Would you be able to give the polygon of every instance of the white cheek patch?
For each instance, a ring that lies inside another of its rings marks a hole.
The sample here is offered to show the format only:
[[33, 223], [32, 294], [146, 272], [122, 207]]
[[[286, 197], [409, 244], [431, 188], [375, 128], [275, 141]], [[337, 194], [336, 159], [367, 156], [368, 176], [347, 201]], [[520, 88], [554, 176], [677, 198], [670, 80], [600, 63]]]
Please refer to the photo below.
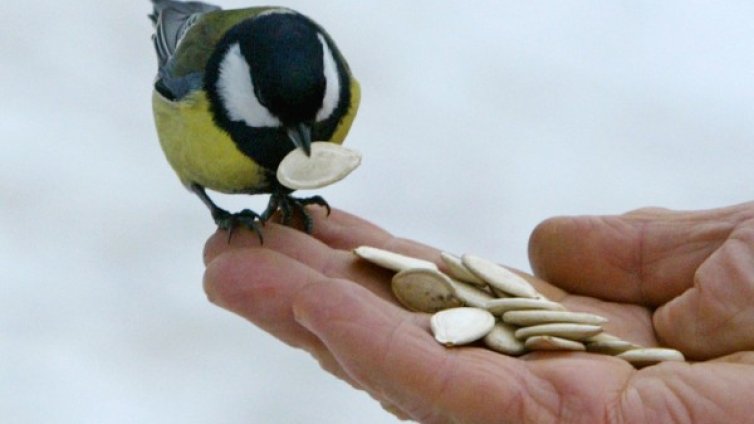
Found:
[[340, 94], [340, 79], [338, 75], [337, 66], [332, 53], [326, 41], [322, 35], [318, 34], [319, 40], [323, 48], [323, 57], [324, 73], [326, 84], [326, 89], [321, 107], [316, 116], [316, 121], [320, 122], [329, 118], [332, 114], [338, 105]]
[[216, 89], [228, 114], [229, 119], [236, 122], [241, 121], [251, 127], [276, 127], [281, 126], [281, 122], [274, 116], [259, 101], [254, 93], [254, 87], [249, 66], [241, 52], [240, 46], [237, 42], [228, 50], [219, 67], [219, 74]]

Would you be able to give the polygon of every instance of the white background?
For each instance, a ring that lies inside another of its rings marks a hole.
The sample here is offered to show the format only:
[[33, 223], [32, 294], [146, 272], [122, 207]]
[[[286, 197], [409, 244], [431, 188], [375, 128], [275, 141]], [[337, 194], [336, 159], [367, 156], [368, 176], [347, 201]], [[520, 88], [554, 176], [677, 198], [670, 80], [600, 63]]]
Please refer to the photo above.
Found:
[[[543, 2], [299, 1], [285, 3], [313, 17], [331, 32], [362, 84], [364, 100], [347, 144], [365, 154], [362, 167], [344, 182], [320, 192], [335, 206], [370, 219], [397, 234], [456, 252], [473, 252], [528, 270], [526, 247], [529, 233], [540, 220], [559, 214], [612, 214], [650, 205], [682, 209], [712, 208], [752, 200], [754, 141], [754, 7], [750, 1], [703, 3], [683, 1]], [[370, 398], [325, 374], [307, 354], [288, 348], [242, 320], [209, 304], [201, 290], [203, 242], [214, 229], [205, 206], [181, 187], [161, 154], [152, 124], [150, 96], [155, 66], [147, 1], [33, 0], [0, 2], [0, 360], [0, 420], [5, 423], [317, 423], [394, 423]], [[263, 208], [267, 198], [222, 197], [225, 206]], [[224, 7], [245, 7], [249, 3], [227, 0]]]

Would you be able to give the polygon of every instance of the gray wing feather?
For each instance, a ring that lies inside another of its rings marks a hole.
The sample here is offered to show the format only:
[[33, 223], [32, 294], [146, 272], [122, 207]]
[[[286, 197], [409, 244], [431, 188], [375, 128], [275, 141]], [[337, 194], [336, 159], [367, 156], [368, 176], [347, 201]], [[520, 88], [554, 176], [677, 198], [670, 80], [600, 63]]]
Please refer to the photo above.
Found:
[[220, 7], [200, 2], [181, 2], [173, 0], [152, 0], [154, 9], [152, 14], [149, 16], [154, 25], [155, 31], [153, 38], [159, 62], [159, 66], [163, 67], [174, 53], [181, 39], [186, 32], [196, 21], [203, 14], [212, 11], [221, 9]]
[[170, 97], [179, 98], [191, 89], [196, 83], [196, 75], [189, 78], [171, 79], [167, 67], [182, 38], [195, 22], [205, 13], [221, 9], [220, 7], [200, 2], [183, 2], [172, 0], [152, 0], [153, 6], [153, 13], [149, 15], [154, 25], [155, 32], [152, 38], [159, 62], [158, 75], [156, 84], [169, 91]]
[[156, 89], [167, 98], [174, 101], [179, 100], [193, 91], [203, 87], [203, 73], [192, 73], [179, 77], [172, 77], [165, 72], [161, 71], [155, 84]]

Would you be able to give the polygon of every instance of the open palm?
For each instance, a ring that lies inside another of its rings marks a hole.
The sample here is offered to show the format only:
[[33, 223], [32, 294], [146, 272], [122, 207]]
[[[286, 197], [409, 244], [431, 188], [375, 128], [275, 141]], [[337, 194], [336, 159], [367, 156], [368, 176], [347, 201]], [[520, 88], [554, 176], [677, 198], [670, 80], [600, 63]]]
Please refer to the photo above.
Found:
[[558, 422], [747, 422], [752, 419], [749, 406], [754, 399], [754, 352], [754, 297], [754, 203], [709, 212], [679, 213], [653, 209], [612, 217], [556, 218], [541, 224], [533, 233], [529, 247], [533, 270], [543, 279], [526, 276], [539, 291], [575, 311], [596, 312], [610, 319], [606, 331], [644, 346], [668, 345], [703, 363], [667, 363], [638, 370], [618, 358], [588, 353], [531, 353], [515, 359], [480, 347], [445, 348], [436, 343], [428, 331], [429, 315], [410, 312], [398, 306], [389, 290], [392, 273], [357, 259], [350, 251], [360, 245], [370, 245], [442, 263], [438, 250], [411, 241], [396, 238], [370, 223], [337, 210], [328, 219], [317, 210], [313, 237], [277, 224], [266, 225], [264, 247], [254, 234], [238, 230], [228, 244], [227, 233], [219, 232], [209, 239], [205, 251], [205, 289], [213, 302], [244, 317], [290, 345], [307, 350], [317, 358], [324, 369], [367, 392], [398, 416], [428, 423], [463, 422], [475, 423]]

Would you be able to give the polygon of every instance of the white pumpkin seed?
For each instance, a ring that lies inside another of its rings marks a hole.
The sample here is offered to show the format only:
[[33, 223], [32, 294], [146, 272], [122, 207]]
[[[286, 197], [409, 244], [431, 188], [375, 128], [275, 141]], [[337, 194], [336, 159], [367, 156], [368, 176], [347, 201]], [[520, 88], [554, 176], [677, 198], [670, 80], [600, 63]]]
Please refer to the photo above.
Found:
[[398, 272], [409, 269], [420, 268], [432, 269], [437, 270], [437, 265], [431, 262], [411, 257], [382, 249], [369, 246], [362, 246], [354, 249], [354, 253], [363, 259], [385, 268]]
[[669, 361], [684, 361], [685, 357], [681, 352], [674, 349], [666, 348], [640, 348], [627, 351], [616, 355], [616, 357], [621, 358], [627, 361], [638, 368], [656, 364], [660, 362]]
[[525, 342], [525, 346], [528, 350], [541, 351], [585, 351], [585, 346], [580, 342], [559, 337], [541, 335], [543, 336], [535, 336], [527, 338]]
[[476, 285], [483, 288], [487, 286], [487, 284], [468, 270], [459, 257], [446, 252], [442, 252], [441, 255], [443, 261], [448, 269], [450, 276], [458, 280]]
[[493, 287], [502, 291], [510, 295], [527, 298], [536, 298], [538, 295], [537, 291], [523, 278], [504, 267], [486, 259], [472, 255], [465, 254], [462, 258], [463, 264], [475, 275]]
[[624, 340], [617, 339], [617, 340], [587, 341], [585, 343], [587, 351], [591, 352], [612, 355], [616, 355], [630, 350], [639, 349], [641, 346], [635, 344]]
[[496, 287], [487, 285], [491, 288], [492, 293], [498, 298], [508, 298], [512, 296], [504, 292]]
[[607, 323], [607, 319], [601, 316], [595, 314], [578, 312], [562, 311], [534, 310], [522, 310], [518, 311], [510, 311], [503, 314], [502, 318], [504, 322], [521, 326], [529, 326], [541, 324], [558, 322], [587, 324], [600, 325]]
[[548, 310], [563, 311], [567, 310], [564, 306], [558, 303], [541, 299], [519, 298], [497, 298], [489, 301], [484, 307], [497, 316], [509, 311], [520, 310]]
[[455, 290], [456, 297], [467, 306], [475, 307], [484, 309], [486, 304], [493, 299], [493, 296], [488, 292], [476, 287], [458, 280], [450, 279], [451, 283]]
[[421, 268], [403, 270], [396, 274], [392, 279], [391, 287], [394, 294], [401, 304], [410, 310], [418, 312], [433, 313], [445, 309], [462, 306], [462, 302], [455, 296], [455, 290], [449, 277], [436, 270]]
[[443, 310], [436, 313], [431, 317], [430, 326], [436, 340], [440, 343], [449, 347], [467, 344], [473, 342], [482, 338], [493, 329], [495, 322], [494, 316], [484, 309], [469, 307], [461, 307]]
[[[488, 348], [515, 357], [529, 351], [545, 350], [556, 351], [585, 351], [613, 355], [623, 358], [638, 368], [664, 361], [681, 361], [686, 360], [678, 350], [663, 348], [645, 348], [603, 332], [602, 325], [608, 321], [605, 317], [590, 313], [568, 312], [564, 306], [541, 295], [523, 278], [509, 270], [488, 260], [466, 254], [460, 259], [448, 253], [442, 253], [442, 258], [452, 276], [445, 275], [431, 262], [368, 246], [361, 246], [353, 251], [359, 257], [383, 267], [398, 272], [393, 278], [392, 289], [399, 301], [411, 311], [434, 313], [430, 322], [432, 331], [437, 341], [449, 347], [471, 343], [482, 338]], [[502, 317], [502, 321], [496, 322], [493, 313]]]
[[515, 337], [515, 333], [516, 327], [502, 322], [497, 322], [493, 328], [484, 338], [486, 346], [493, 350], [512, 356], [518, 356], [527, 352], [523, 342]]
[[334, 183], [344, 178], [359, 166], [361, 159], [360, 153], [331, 142], [318, 141], [311, 143], [311, 155], [307, 157], [302, 149], [294, 149], [283, 158], [278, 167], [276, 175], [279, 182], [284, 186], [294, 190], [320, 188]]
[[600, 342], [604, 341], [623, 340], [618, 337], [609, 333], [605, 332], [603, 332], [588, 338], [584, 340], [585, 343]]
[[598, 334], [603, 331], [602, 326], [583, 324], [561, 323], [551, 323], [519, 328], [514, 335], [520, 339], [526, 339], [530, 337], [541, 335], [549, 335], [574, 340], [583, 340], [591, 336]]

